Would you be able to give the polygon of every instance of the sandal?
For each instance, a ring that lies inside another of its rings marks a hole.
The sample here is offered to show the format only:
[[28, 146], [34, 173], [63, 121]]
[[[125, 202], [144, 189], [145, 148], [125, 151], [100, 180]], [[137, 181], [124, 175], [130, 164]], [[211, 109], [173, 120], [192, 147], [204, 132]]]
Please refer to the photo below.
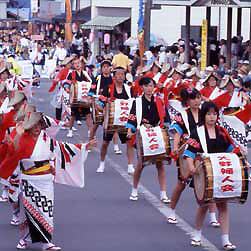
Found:
[[225, 250], [235, 250], [236, 248], [236, 246], [231, 243], [224, 245], [223, 248]]
[[20, 223], [20, 221], [18, 220], [12, 219], [10, 223], [10, 224], [14, 226], [18, 226]]
[[9, 201], [8, 197], [0, 196], [0, 202], [8, 202]]
[[220, 227], [220, 223], [217, 221], [215, 222], [210, 222], [210, 226], [216, 228]]
[[168, 220], [167, 218], [168, 223], [173, 224], [177, 224], [178, 222], [176, 218], [174, 217], [168, 217]]
[[27, 249], [28, 245], [27, 242], [22, 239], [21, 239], [17, 245], [16, 248], [20, 250], [24, 250]]
[[164, 197], [160, 199], [162, 203], [167, 204], [168, 204], [172, 201], [167, 197]]
[[122, 153], [123, 152], [119, 149], [115, 150], [114, 149], [114, 153], [118, 155], [121, 155]]
[[192, 239], [190, 244], [194, 247], [198, 247], [202, 245], [201, 240], [197, 240], [199, 241]]
[[130, 195], [129, 199], [132, 201], [138, 201], [138, 195]]
[[45, 247], [44, 246], [43, 250], [59, 251], [61, 250], [61, 248], [51, 243], [52, 244], [49, 244], [47, 248]]

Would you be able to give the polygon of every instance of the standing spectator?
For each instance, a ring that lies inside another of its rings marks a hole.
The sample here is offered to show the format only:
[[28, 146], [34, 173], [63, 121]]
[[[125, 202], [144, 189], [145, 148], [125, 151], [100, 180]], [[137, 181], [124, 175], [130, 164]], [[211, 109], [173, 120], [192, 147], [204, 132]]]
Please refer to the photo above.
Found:
[[172, 47], [171, 45], [171, 47], [168, 54], [167, 55], [167, 63], [170, 64], [171, 67], [174, 68], [176, 67], [177, 55], [177, 53], [176, 55], [178, 49], [177, 48], [177, 47], [173, 45]]
[[214, 65], [218, 65], [219, 60], [218, 59], [217, 46], [217, 42], [215, 41], [211, 41], [209, 48], [210, 48], [210, 56], [209, 65], [213, 66]]
[[123, 53], [124, 51], [124, 46], [120, 45], [122, 46], [119, 46], [119, 53], [115, 55], [112, 61], [112, 64], [113, 68], [120, 67], [124, 68], [126, 71], [129, 64], [129, 60], [128, 56], [127, 56]]
[[53, 58], [57, 61], [57, 65], [59, 65], [62, 61], [63, 63], [63, 61], [67, 55], [67, 51], [64, 47], [64, 43], [63, 42], [59, 42], [57, 45], [57, 47], [54, 54]]
[[90, 49], [89, 46], [88, 42], [87, 37], [84, 37], [83, 44], [83, 53], [85, 58], [89, 57], [88, 56], [88, 53]]
[[153, 46], [151, 46], [148, 51], [147, 50], [144, 54], [146, 61], [146, 65], [149, 66], [153, 64], [156, 60], [156, 59], [154, 55], [154, 50], [155, 50]]
[[160, 49], [159, 58], [159, 64], [162, 65], [166, 64], [167, 62], [167, 58], [166, 49], [163, 45]]
[[221, 77], [225, 77], [224, 76], [227, 71], [226, 61], [225, 57], [221, 55], [219, 58], [219, 63], [218, 72]]
[[233, 37], [232, 39], [231, 50], [232, 55], [231, 62], [231, 68], [233, 69], [237, 68], [238, 62], [238, 39], [237, 37]]
[[186, 46], [182, 45], [180, 46], [179, 46], [177, 54], [178, 56], [178, 60], [177, 60], [179, 64], [184, 64], [185, 62], [185, 47]]
[[220, 56], [223, 56], [226, 60], [227, 56], [227, 51], [226, 40], [222, 39], [220, 41]]
[[81, 33], [77, 32], [79, 33], [74, 34], [72, 44], [72, 46], [71, 50], [73, 54], [75, 54], [80, 55], [82, 51], [83, 45], [83, 39]]
[[88, 54], [88, 58], [87, 61], [88, 59], [87, 65], [95, 65], [96, 61], [95, 63], [95, 57], [91, 51], [90, 50]]
[[[37, 45], [31, 53], [30, 56], [31, 61], [33, 65], [33, 75], [40, 76], [42, 71], [42, 69], [45, 63], [45, 56], [46, 55], [42, 54], [42, 46], [39, 44], [37, 44]], [[37, 85], [35, 86], [39, 87], [39, 82], [34, 82], [33, 85]]]
[[136, 50], [136, 51], [133, 58], [132, 71], [132, 75], [135, 77], [137, 70], [141, 63], [140, 54], [139, 50]]

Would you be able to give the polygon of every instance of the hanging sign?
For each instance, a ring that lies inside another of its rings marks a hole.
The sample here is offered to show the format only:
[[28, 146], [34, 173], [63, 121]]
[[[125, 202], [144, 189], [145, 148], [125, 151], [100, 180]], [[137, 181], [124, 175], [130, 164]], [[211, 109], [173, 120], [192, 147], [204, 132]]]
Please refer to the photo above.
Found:
[[208, 33], [207, 20], [204, 19], [202, 23], [201, 40], [201, 70], [205, 70], [205, 69], [207, 66], [207, 41]]

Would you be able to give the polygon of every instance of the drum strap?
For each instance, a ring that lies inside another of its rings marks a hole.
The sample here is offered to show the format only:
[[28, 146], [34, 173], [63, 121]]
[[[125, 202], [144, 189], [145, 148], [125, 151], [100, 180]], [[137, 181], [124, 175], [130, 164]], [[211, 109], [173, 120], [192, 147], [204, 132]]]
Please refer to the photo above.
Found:
[[129, 98], [131, 98], [131, 87], [126, 84], [124, 84], [125, 90]]
[[219, 88], [216, 86], [212, 92], [209, 97], [210, 100], [212, 100], [216, 98], [220, 95], [222, 94]]
[[228, 107], [234, 107], [241, 106], [242, 104], [242, 98], [240, 94], [240, 92], [236, 91], [235, 92], [234, 90], [233, 95], [229, 103]]
[[100, 75], [96, 78], [98, 79], [97, 83], [96, 94], [98, 97], [100, 88], [101, 82], [101, 80], [102, 76]]
[[135, 103], [136, 101], [136, 115], [137, 125], [137, 129], [139, 129], [141, 124], [142, 118], [142, 97], [137, 97]]
[[204, 153], [208, 153], [206, 138], [205, 131], [205, 127], [203, 126], [199, 126], [201, 127], [197, 127], [197, 131], [200, 141], [202, 148]]
[[161, 73], [159, 72], [153, 77], [155, 78], [153, 78], [156, 83], [158, 83], [160, 79], [161, 75]]
[[87, 71], [82, 71], [84, 76], [86, 79], [84, 81], [92, 83], [92, 81]]
[[186, 110], [184, 111], [182, 111], [180, 112], [185, 125], [187, 129], [189, 135], [190, 135], [190, 131], [188, 119], [188, 115]]

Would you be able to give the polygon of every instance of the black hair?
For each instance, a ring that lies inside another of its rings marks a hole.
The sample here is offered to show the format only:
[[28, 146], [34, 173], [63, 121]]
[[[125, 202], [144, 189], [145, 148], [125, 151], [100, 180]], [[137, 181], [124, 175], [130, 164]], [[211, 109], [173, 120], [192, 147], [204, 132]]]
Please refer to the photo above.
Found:
[[118, 48], [120, 52], [124, 52], [125, 47], [122, 45], [120, 45], [119, 48]]
[[219, 115], [219, 110], [217, 106], [214, 102], [210, 101], [208, 102], [204, 102], [201, 108], [200, 113], [200, 117], [199, 122], [200, 120], [200, 125], [205, 125], [205, 119], [206, 115], [210, 110], [214, 110], [217, 114], [218, 117]]
[[105, 65], [112, 66], [111, 61], [109, 60], [103, 60], [101, 63], [101, 68]]
[[248, 79], [248, 80], [243, 81], [242, 86], [243, 84], [243, 87], [247, 88], [251, 88], [251, 80]]
[[155, 87], [156, 83], [155, 82], [152, 78], [146, 77], [142, 77], [139, 81], [139, 85], [142, 86], [146, 86], [151, 83], [153, 83]]
[[182, 101], [181, 101], [183, 106], [185, 106], [183, 107], [187, 106], [187, 104], [188, 100], [193, 99], [197, 99], [195, 98], [202, 95], [200, 93], [196, 88], [188, 89], [185, 88], [181, 90], [180, 94]]

